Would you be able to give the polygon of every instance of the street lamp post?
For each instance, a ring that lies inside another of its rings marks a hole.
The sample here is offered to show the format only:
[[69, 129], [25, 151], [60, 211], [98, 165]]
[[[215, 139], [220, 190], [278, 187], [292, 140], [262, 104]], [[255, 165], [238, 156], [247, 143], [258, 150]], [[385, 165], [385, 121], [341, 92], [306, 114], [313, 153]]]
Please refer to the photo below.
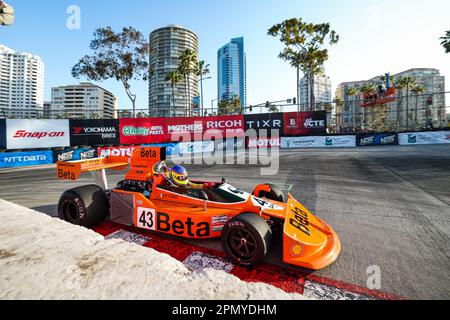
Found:
[[204, 102], [203, 95], [203, 81], [205, 80], [212, 79], [212, 77], [203, 78], [201, 75], [200, 79], [201, 95], [201, 113], [203, 116], [204, 109], [204, 105], [203, 100]]
[[213, 105], [215, 100], [216, 101], [219, 99], [217, 98], [212, 100], [211, 101], [211, 115], [213, 115], [214, 105]]

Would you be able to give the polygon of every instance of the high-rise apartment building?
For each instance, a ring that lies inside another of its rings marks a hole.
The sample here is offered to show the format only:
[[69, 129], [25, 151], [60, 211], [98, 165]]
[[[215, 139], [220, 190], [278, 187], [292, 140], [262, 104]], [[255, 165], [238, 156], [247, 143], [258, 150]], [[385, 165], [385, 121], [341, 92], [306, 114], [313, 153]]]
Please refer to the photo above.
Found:
[[229, 101], [235, 96], [239, 97], [243, 109], [246, 105], [247, 88], [246, 73], [246, 55], [244, 49], [244, 37], [239, 37], [231, 40], [232, 41], [219, 49], [217, 54], [218, 58], [218, 100], [220, 101], [224, 100]]
[[112, 93], [98, 86], [88, 82], [84, 82], [77, 85], [72, 85], [56, 87], [52, 88], [51, 94], [52, 96], [51, 104], [45, 109], [50, 118], [57, 118], [61, 117], [66, 118], [94, 118], [111, 119], [117, 117], [118, 105], [118, 100]]
[[301, 79], [299, 85], [300, 107], [300, 111], [311, 111], [324, 110], [324, 103], [328, 103], [332, 102], [332, 93], [331, 82], [330, 78], [323, 74], [314, 76], [314, 94], [315, 106], [309, 106], [311, 100], [310, 97], [311, 93], [309, 80], [306, 76]]
[[[385, 126], [387, 130], [409, 130], [420, 129], [426, 127], [438, 127], [445, 126], [446, 117], [445, 88], [445, 77], [440, 74], [439, 70], [430, 68], [413, 68], [393, 75], [394, 83], [401, 78], [408, 77], [414, 77], [416, 84], [424, 87], [424, 92], [415, 95], [413, 88], [410, 88], [409, 96], [406, 89], [401, 89], [396, 92], [399, 98], [392, 102], [386, 104], [385, 117]], [[378, 76], [367, 80], [341, 83], [337, 88], [335, 98], [341, 101], [336, 107], [337, 124], [341, 129], [346, 130], [350, 128], [361, 129], [367, 129], [367, 119], [374, 115], [369, 108], [360, 107], [363, 103], [363, 94], [359, 92], [354, 95], [349, 95], [349, 89], [354, 88], [358, 90], [365, 84], [373, 83], [379, 86], [382, 77]], [[399, 128], [396, 127], [398, 122]]]
[[42, 115], [44, 100], [44, 77], [45, 67], [43, 61], [39, 56], [29, 53], [15, 51], [0, 44], [0, 112], [7, 117], [24, 118], [22, 117], [34, 118]]
[[[174, 84], [174, 92], [172, 92], [171, 82], [166, 80], [167, 72], [178, 69], [179, 59], [181, 55], [186, 49], [191, 49], [198, 57], [198, 38], [195, 33], [179, 25], [170, 25], [154, 30], [150, 35], [149, 84], [149, 112], [151, 116], [159, 117], [176, 116], [188, 116], [192, 114], [192, 104], [194, 97], [198, 96], [198, 77], [192, 73], [188, 78], [187, 83], [183, 77], [180, 82]], [[174, 103], [172, 94], [174, 94]]]

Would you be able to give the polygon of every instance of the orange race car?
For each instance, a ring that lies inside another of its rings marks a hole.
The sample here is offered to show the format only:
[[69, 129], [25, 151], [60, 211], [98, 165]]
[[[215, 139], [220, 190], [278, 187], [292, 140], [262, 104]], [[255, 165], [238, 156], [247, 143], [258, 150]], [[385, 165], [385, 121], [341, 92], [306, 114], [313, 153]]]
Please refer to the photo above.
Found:
[[[337, 235], [329, 225], [313, 215], [299, 202], [289, 194], [286, 203], [282, 192], [272, 184], [257, 185], [251, 194], [233, 186], [224, 179], [219, 183], [191, 182], [196, 185], [207, 185], [203, 188], [179, 187], [166, 182], [164, 171], [160, 171], [161, 163], [166, 157], [165, 148], [149, 148], [139, 147], [134, 149], [131, 157], [110, 157], [78, 161], [57, 163], [57, 177], [63, 179], [76, 180], [82, 172], [92, 172], [96, 176], [97, 184], [74, 188], [63, 193], [58, 204], [58, 214], [60, 218], [71, 223], [91, 228], [98, 224], [108, 216], [114, 222], [125, 225], [186, 238], [197, 239], [221, 238], [221, 243], [226, 254], [234, 263], [246, 266], [252, 266], [262, 261], [270, 249], [273, 235], [282, 230], [283, 246], [283, 262], [311, 269], [321, 269], [335, 261], [340, 252], [341, 246]], [[131, 166], [123, 181], [119, 182], [114, 189], [108, 189], [105, 173], [105, 169], [124, 170]]]

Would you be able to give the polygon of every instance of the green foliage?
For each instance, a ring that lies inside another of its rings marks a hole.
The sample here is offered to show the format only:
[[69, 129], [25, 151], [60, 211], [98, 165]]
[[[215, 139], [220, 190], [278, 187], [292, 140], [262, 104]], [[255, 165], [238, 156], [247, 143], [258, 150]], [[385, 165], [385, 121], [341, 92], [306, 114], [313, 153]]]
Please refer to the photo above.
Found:
[[218, 115], [228, 115], [239, 114], [243, 111], [242, 110], [241, 102], [238, 96], [233, 96], [230, 101], [224, 100], [222, 100], [218, 102]]
[[450, 29], [448, 32], [447, 30], [445, 36], [441, 37], [440, 39], [441, 41], [442, 39], [441, 44], [444, 48], [446, 53], [450, 53]]

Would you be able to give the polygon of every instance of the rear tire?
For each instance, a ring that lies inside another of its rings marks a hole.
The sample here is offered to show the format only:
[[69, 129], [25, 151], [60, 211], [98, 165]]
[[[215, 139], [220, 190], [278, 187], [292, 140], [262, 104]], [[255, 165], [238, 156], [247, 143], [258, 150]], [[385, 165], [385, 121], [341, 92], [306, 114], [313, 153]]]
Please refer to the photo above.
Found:
[[253, 213], [242, 213], [235, 217], [226, 224], [222, 231], [221, 241], [225, 254], [231, 259], [233, 263], [248, 267], [254, 266], [263, 261], [270, 249], [272, 240], [272, 232], [265, 220], [258, 215]]
[[58, 216], [59, 218], [72, 224], [90, 228], [94, 227], [104, 220], [108, 214], [108, 200], [105, 191], [96, 185], [87, 185], [67, 190], [61, 196], [58, 205]]
[[256, 197], [263, 198], [267, 198], [267, 199], [279, 202], [284, 202], [284, 195], [280, 188], [275, 185], [271, 184], [265, 184], [270, 187], [270, 191], [268, 192], [264, 191], [260, 191], [258, 195], [256, 195]]

